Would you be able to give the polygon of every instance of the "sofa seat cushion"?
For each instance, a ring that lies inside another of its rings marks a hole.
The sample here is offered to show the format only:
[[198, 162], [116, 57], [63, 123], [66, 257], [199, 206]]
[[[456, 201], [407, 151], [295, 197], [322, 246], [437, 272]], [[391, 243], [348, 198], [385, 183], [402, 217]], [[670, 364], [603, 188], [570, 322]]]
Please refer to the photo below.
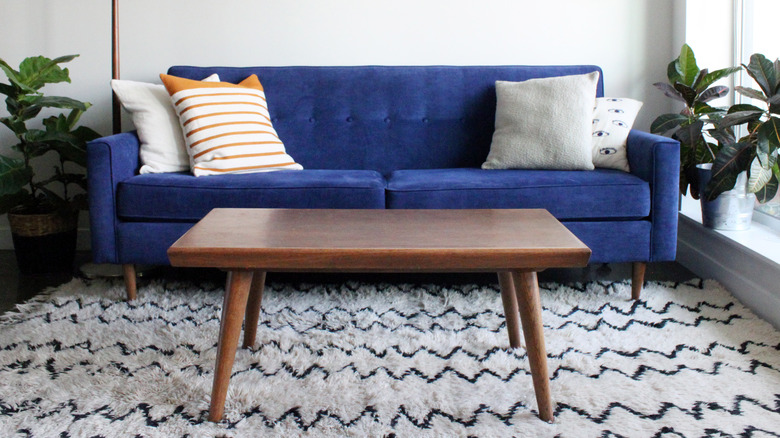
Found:
[[135, 176], [118, 184], [117, 191], [118, 216], [124, 221], [175, 221], [194, 222], [202, 218], [213, 208], [355, 208], [360, 209], [385, 207], [385, 180], [379, 172], [368, 170], [303, 170], [245, 174], [236, 174], [199, 178], [187, 173], [149, 174]]
[[405, 208], [410, 209], [427, 208], [446, 209], [521, 208], [545, 208], [560, 220], [640, 219], [648, 216], [650, 211], [650, 189], [648, 183], [634, 175], [611, 169], [598, 169], [590, 171], [510, 170], [487, 170], [471, 168], [453, 169], [401, 170], [390, 173], [387, 184], [387, 207], [397, 209]]

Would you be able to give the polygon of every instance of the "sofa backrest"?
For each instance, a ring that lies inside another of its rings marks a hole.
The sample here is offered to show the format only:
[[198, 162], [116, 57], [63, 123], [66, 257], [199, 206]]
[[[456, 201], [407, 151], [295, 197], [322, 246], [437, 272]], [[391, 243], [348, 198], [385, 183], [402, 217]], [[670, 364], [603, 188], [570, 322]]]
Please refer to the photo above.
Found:
[[[291, 156], [307, 169], [371, 169], [386, 174], [399, 169], [479, 167], [487, 156], [493, 134], [496, 102], [495, 80], [518, 81], [536, 78], [588, 73], [601, 70], [595, 66], [358, 66], [336, 67], [208, 67], [174, 66], [167, 71], [171, 75], [199, 80], [217, 72], [222, 81], [236, 83], [256, 73], [264, 87], [274, 126]], [[603, 96], [603, 81], [600, 77], [597, 94]]]

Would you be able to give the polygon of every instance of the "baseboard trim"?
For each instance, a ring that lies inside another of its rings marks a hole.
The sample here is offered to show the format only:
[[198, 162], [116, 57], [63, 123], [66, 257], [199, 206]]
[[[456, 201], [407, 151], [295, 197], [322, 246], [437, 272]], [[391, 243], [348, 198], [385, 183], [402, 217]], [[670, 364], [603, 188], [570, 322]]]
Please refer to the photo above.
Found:
[[780, 330], [780, 290], [777, 283], [780, 278], [780, 264], [775, 262], [719, 233], [705, 227], [699, 222], [681, 214], [679, 220], [677, 261], [699, 277], [715, 279], [725, 287], [746, 306], [759, 316], [769, 322]]

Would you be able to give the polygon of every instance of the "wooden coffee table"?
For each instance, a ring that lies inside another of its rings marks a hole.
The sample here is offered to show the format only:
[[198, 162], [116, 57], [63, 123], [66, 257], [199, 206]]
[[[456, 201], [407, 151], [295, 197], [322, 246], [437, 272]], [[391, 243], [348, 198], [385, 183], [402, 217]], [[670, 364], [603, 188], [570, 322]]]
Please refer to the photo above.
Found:
[[520, 347], [520, 324], [523, 329], [540, 419], [553, 421], [537, 276], [537, 271], [553, 267], [581, 267], [587, 264], [591, 251], [545, 210], [396, 210], [214, 209], [176, 242], [167, 252], [173, 266], [221, 268], [228, 271], [209, 415], [209, 421], [221, 421], [242, 323], [246, 319], [243, 347], [254, 345], [266, 272], [497, 272], [511, 347]]

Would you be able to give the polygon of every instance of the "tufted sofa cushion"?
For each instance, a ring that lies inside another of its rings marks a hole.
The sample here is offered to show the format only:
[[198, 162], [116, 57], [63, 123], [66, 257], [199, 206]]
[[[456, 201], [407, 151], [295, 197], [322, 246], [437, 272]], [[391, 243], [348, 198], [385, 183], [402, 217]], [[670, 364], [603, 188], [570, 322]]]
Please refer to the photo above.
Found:
[[559, 220], [640, 219], [649, 216], [651, 202], [649, 184], [637, 176], [614, 170], [599, 169], [590, 171], [500, 170], [462, 169], [402, 170], [391, 173], [387, 185], [387, 207], [413, 209], [479, 209], [502, 208], [545, 208]]

